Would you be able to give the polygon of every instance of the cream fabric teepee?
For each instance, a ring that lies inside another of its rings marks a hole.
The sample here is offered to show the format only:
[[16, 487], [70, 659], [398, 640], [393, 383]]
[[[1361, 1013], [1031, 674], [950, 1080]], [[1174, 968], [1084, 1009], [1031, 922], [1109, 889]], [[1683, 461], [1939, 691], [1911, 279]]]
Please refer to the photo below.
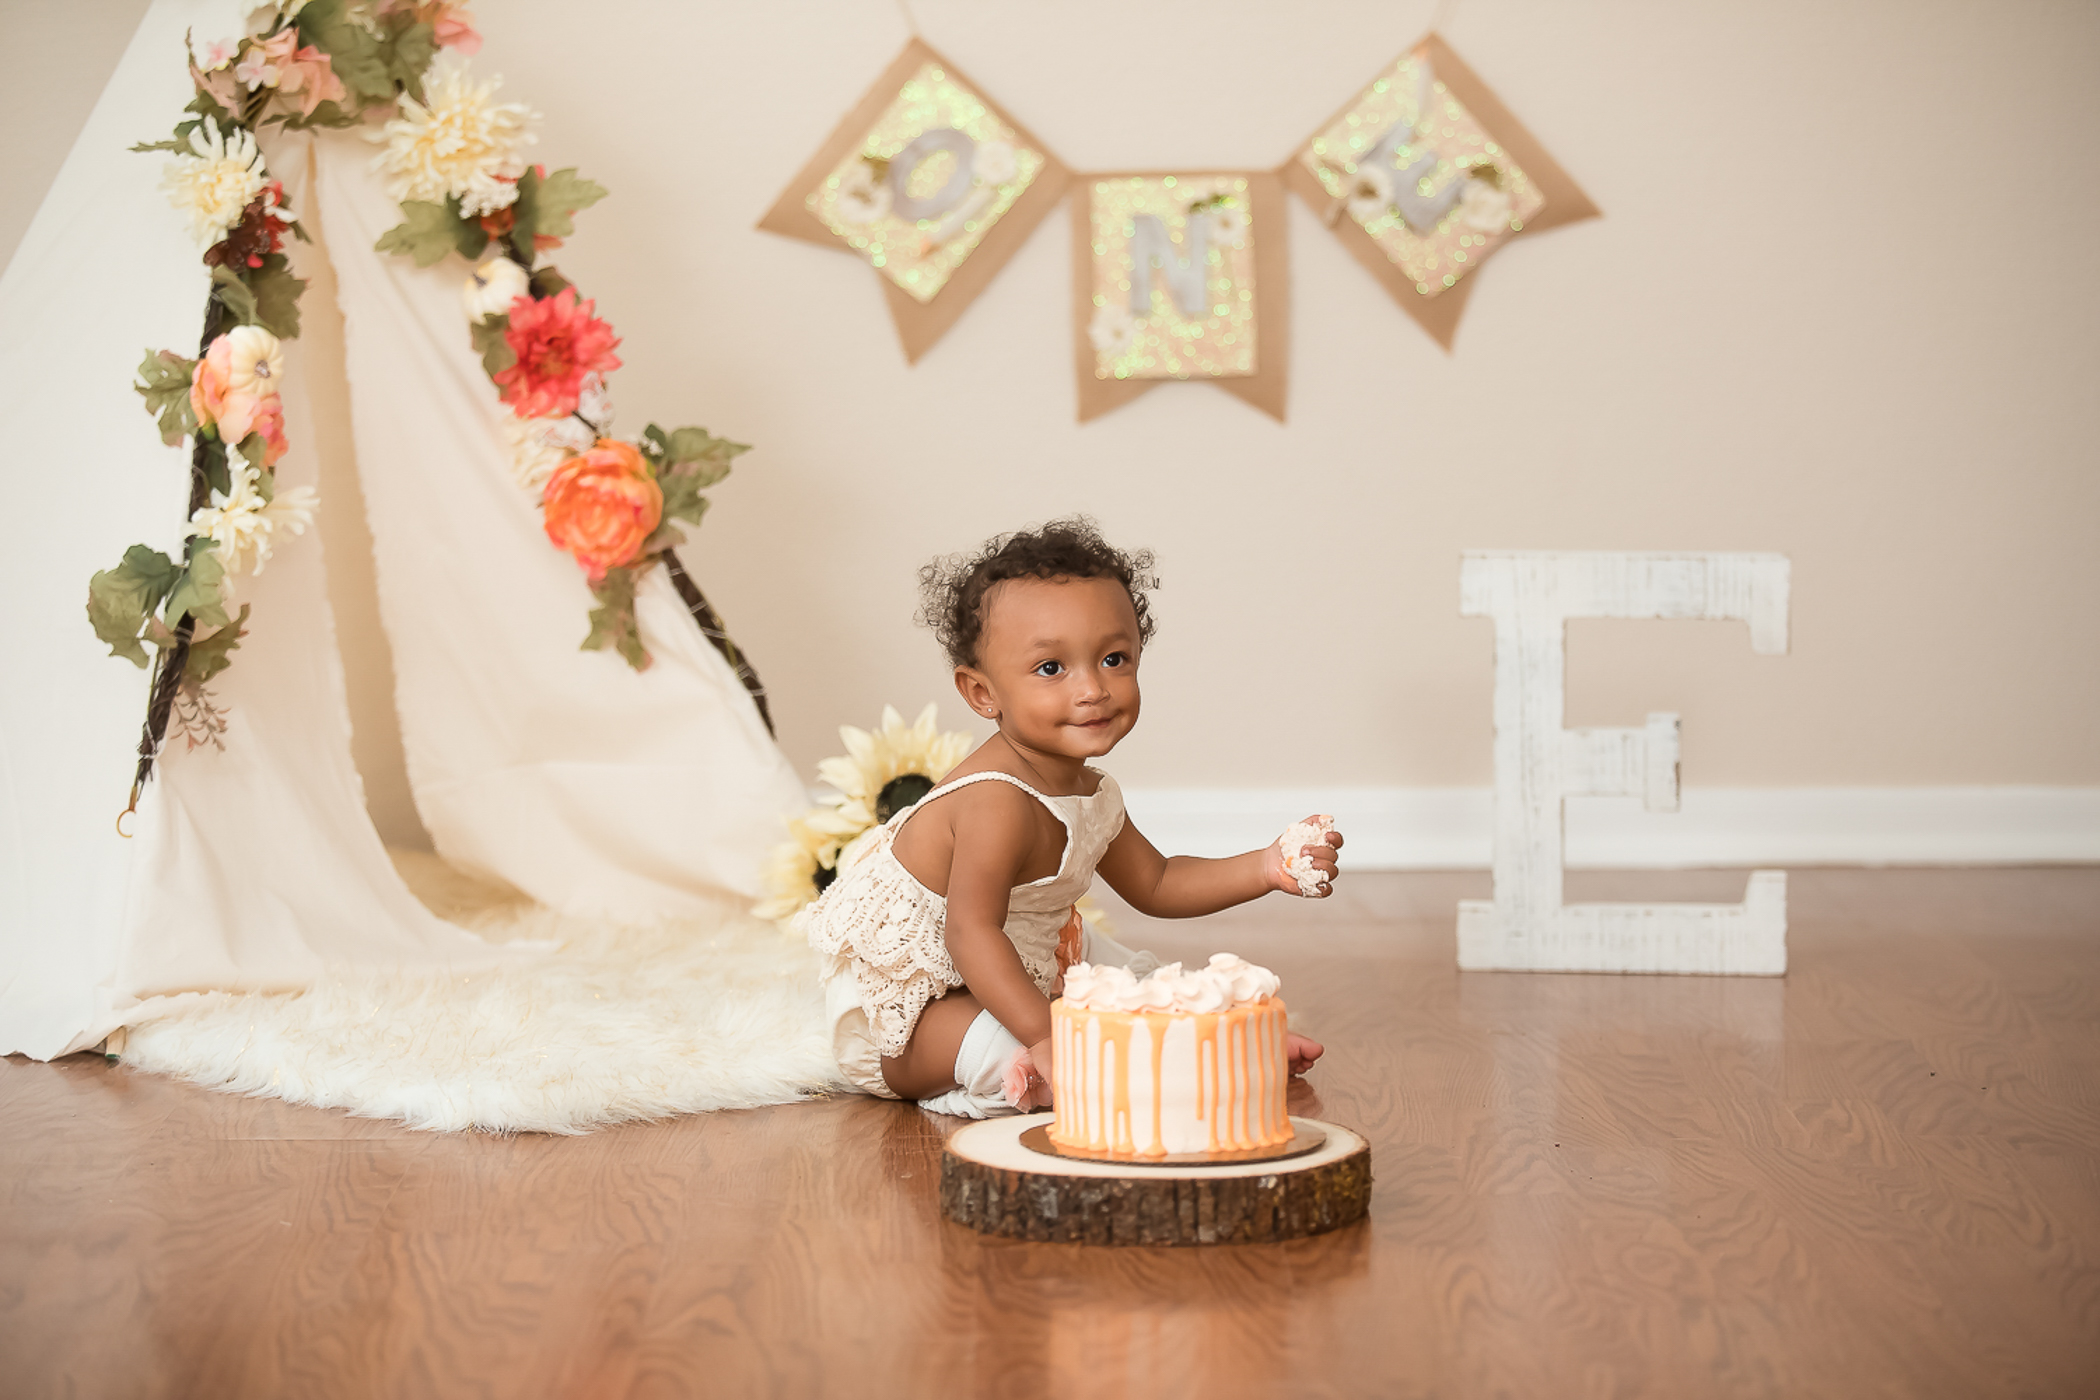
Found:
[[[364, 812], [317, 534], [288, 542], [237, 596], [253, 606], [248, 637], [213, 690], [232, 716], [223, 751], [169, 744], [127, 841], [116, 833], [145, 699], [146, 675], [106, 656], [82, 616], [87, 578], [137, 540], [172, 551], [180, 544], [187, 468], [123, 388], [144, 346], [190, 348], [208, 284], [196, 250], [157, 188], [153, 162], [125, 148], [164, 131], [190, 95], [181, 57], [185, 29], [217, 32], [224, 10], [209, 0], [155, 0], [0, 285], [0, 417], [12, 434], [7, 476], [16, 527], [0, 561], [8, 609], [6, 685], [0, 687], [0, 1050], [46, 1058], [96, 1044], [112, 1029], [176, 1011], [180, 992], [303, 988], [331, 976], [430, 976], [542, 957], [538, 947], [492, 945], [426, 911], [397, 877]], [[637, 678], [613, 655], [576, 652], [588, 598], [572, 564], [539, 538], [528, 500], [508, 480], [488, 383], [472, 360], [456, 301], [459, 270], [404, 268], [370, 251], [385, 198], [365, 176], [366, 150], [351, 133], [274, 144], [270, 162], [302, 218], [332, 253], [343, 287], [356, 426], [415, 790], [441, 851], [565, 909], [724, 920], [754, 881], [758, 856], [802, 791], [731, 674], [656, 579], [640, 617], [658, 666]], [[286, 405], [292, 452], [278, 468], [286, 488], [315, 479], [294, 341]]]

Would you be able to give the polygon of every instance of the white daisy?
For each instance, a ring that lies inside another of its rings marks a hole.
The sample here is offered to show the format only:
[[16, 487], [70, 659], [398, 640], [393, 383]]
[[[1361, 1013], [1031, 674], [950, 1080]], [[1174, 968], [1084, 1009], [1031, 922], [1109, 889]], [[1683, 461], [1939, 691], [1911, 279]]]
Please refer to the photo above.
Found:
[[495, 102], [499, 78], [477, 82], [464, 64], [448, 51], [437, 59], [426, 74], [423, 103], [405, 95], [399, 99], [400, 115], [386, 123], [380, 136], [387, 148], [373, 161], [391, 199], [441, 202], [449, 196], [459, 196], [463, 215], [472, 219], [510, 206], [517, 197], [516, 179], [528, 168], [523, 149], [537, 140], [529, 128], [538, 115], [522, 104]]
[[994, 186], [1014, 179], [1017, 169], [1016, 152], [1012, 144], [1001, 141], [988, 141], [976, 144], [972, 160], [972, 174], [978, 179]]
[[1126, 352], [1134, 342], [1137, 328], [1135, 319], [1124, 306], [1112, 303], [1097, 308], [1088, 330], [1089, 340], [1098, 353], [1114, 358]]
[[1389, 173], [1374, 166], [1367, 165], [1360, 168], [1350, 178], [1345, 195], [1350, 214], [1360, 222], [1367, 224], [1383, 216], [1391, 208], [1394, 197], [1393, 181]]
[[222, 240], [250, 202], [263, 192], [268, 174], [251, 133], [237, 126], [223, 134], [214, 118], [208, 117], [190, 135], [191, 154], [178, 154], [166, 165], [162, 184], [175, 208], [187, 217], [192, 237], [207, 250]]
[[1218, 244], [1237, 247], [1244, 242], [1250, 222], [1247, 211], [1238, 204], [1213, 205], [1209, 211], [1209, 225], [1212, 240]]
[[1488, 233], [1507, 231], [1512, 213], [1512, 201], [1508, 193], [1482, 180], [1469, 178], [1460, 197], [1459, 206], [1463, 223], [1475, 232]]
[[840, 179], [837, 206], [839, 217], [849, 224], [866, 225], [879, 221], [891, 214], [892, 192], [886, 180], [878, 180], [873, 170], [865, 161], [855, 162]]

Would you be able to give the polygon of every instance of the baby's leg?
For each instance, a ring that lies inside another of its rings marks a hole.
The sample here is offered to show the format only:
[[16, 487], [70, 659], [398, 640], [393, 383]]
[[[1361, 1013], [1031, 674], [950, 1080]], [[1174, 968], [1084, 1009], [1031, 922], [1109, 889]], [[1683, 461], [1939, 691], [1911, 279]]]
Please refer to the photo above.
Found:
[[964, 1039], [983, 1006], [966, 990], [956, 990], [926, 1005], [902, 1054], [881, 1060], [883, 1079], [902, 1099], [917, 1100], [940, 1094], [956, 1087], [955, 1064]]

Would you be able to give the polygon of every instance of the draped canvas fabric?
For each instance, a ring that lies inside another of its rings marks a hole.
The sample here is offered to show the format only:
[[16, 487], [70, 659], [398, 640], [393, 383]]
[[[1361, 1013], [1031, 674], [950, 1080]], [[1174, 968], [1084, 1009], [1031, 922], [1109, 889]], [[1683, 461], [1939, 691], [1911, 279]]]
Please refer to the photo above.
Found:
[[[699, 632], [660, 567], [643, 576], [635, 611], [654, 665], [638, 674], [612, 651], [579, 651], [593, 601], [582, 570], [543, 535], [535, 496], [516, 482], [499, 424], [504, 410], [472, 345], [460, 294], [468, 269], [456, 256], [420, 270], [406, 257], [375, 254], [373, 243], [403, 216], [370, 169], [374, 146], [355, 129], [317, 136], [317, 214], [339, 282], [358, 461], [376, 554], [381, 617], [393, 651], [402, 735], [415, 802], [440, 855], [461, 867], [498, 876], [555, 909], [620, 917], [704, 915], [725, 894], [755, 896], [763, 852], [782, 836], [781, 819], [807, 805], [804, 791], [730, 667]], [[704, 529], [687, 555], [699, 560]]]
[[[15, 525], [0, 565], [10, 603], [4, 687], [0, 685], [0, 1050], [49, 1057], [94, 1044], [116, 1026], [152, 1016], [156, 998], [187, 991], [303, 987], [328, 967], [408, 971], [479, 967], [520, 957], [430, 915], [398, 879], [367, 817], [349, 743], [349, 719], [317, 531], [284, 544], [259, 576], [240, 580], [234, 601], [252, 606], [248, 636], [211, 690], [230, 715], [224, 750], [169, 743], [125, 841], [112, 823], [124, 803], [146, 695], [146, 674], [108, 656], [83, 616], [87, 579], [137, 541], [178, 553], [187, 495], [187, 452], [164, 446], [126, 383], [145, 346], [193, 351], [209, 280], [195, 247], [157, 186], [156, 160], [125, 148], [166, 131], [189, 96], [181, 35], [221, 19], [217, 6], [197, 0], [156, 0], [0, 283], [0, 418], [10, 431], [7, 477]], [[314, 483], [316, 473], [295, 341], [289, 347], [286, 421], [292, 448], [277, 470], [283, 489]], [[301, 209], [309, 163], [303, 141], [274, 145], [271, 164]]]

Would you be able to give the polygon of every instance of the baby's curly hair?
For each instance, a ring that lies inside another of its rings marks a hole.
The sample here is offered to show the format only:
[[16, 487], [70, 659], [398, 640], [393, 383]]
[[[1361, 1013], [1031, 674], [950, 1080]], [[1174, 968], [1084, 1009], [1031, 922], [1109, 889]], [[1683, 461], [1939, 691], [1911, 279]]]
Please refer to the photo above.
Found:
[[1048, 522], [1040, 527], [994, 537], [978, 553], [946, 556], [924, 566], [919, 573], [922, 603], [916, 621], [932, 629], [954, 666], [974, 666], [986, 614], [985, 599], [994, 585], [1011, 579], [1112, 578], [1126, 589], [1136, 614], [1140, 645], [1149, 644], [1157, 627], [1148, 605], [1147, 591], [1158, 588], [1151, 551], [1122, 551], [1105, 542], [1092, 518], [1078, 515]]

